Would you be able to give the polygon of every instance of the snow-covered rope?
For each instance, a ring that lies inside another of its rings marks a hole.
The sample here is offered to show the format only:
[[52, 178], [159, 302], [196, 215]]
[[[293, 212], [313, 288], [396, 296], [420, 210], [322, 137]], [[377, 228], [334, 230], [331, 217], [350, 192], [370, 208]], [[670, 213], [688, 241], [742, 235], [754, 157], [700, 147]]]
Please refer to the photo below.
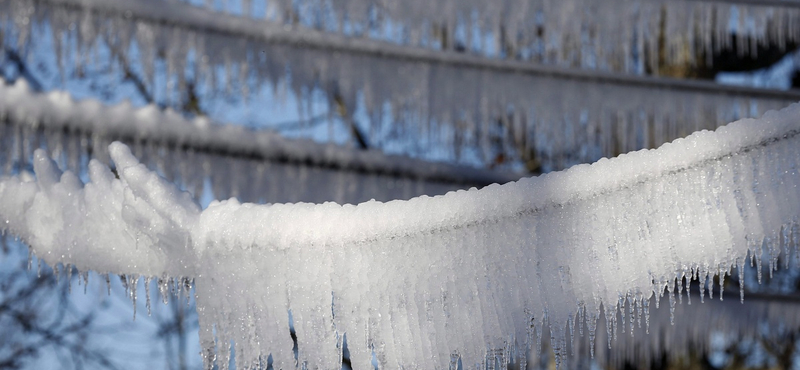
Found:
[[[348, 37], [300, 28], [287, 29], [278, 24], [213, 12], [177, 2], [102, 0], [23, 0], [0, 2], [0, 23], [8, 27], [4, 42], [20, 49], [35, 49], [46, 40], [52, 40], [52, 46], [38, 52], [53, 53], [60, 67], [80, 69], [102, 55], [127, 61], [156, 96], [180, 96], [186, 92], [188, 70], [192, 71], [194, 85], [234, 91], [245, 97], [269, 84], [276, 88], [284, 85], [299, 99], [318, 88], [325, 92], [330, 101], [342, 102], [348, 112], [355, 112], [361, 101], [367, 113], [369, 142], [414, 149], [417, 157], [447, 147], [451, 158], [458, 158], [463, 151], [489, 165], [499, 153], [540, 164], [544, 172], [661, 144], [701, 129], [710, 129], [742, 117], [755, 116], [800, 100], [797, 92], [728, 87], [706, 82], [628, 76], [599, 71], [583, 71], [511, 61], [491, 59], [466, 53], [454, 53]], [[166, 69], [160, 72], [156, 65], [163, 60]], [[156, 85], [156, 74], [159, 80], [175, 82]]]
[[636, 316], [648, 319], [650, 298], [682, 291], [683, 276], [707, 281], [708, 276], [729, 274], [734, 266], [740, 276], [747, 259], [776, 269], [779, 256], [798, 246], [800, 211], [800, 104], [768, 114], [759, 120], [740, 120], [713, 132], [700, 132], [661, 147], [508, 184], [400, 201], [339, 205], [334, 203], [254, 205], [231, 200], [214, 202], [202, 211], [189, 196], [139, 163], [126, 146], [116, 143], [109, 148], [119, 179], [101, 163], [92, 160], [86, 185], [70, 172], [61, 173], [42, 150], [36, 150], [34, 182], [8, 176], [0, 180], [0, 224], [3, 230], [23, 238], [45, 262], [70, 264], [80, 269], [155, 277], [194, 277], [196, 285], [202, 344], [206, 351], [206, 363], [227, 367], [231, 340], [236, 343], [236, 364], [242, 368], [269, 358], [275, 368], [295, 367], [289, 327], [296, 329], [299, 363], [310, 368], [338, 368], [345, 337], [354, 369], [370, 368], [373, 351], [381, 367], [444, 368], [461, 362], [465, 367], [525, 360], [525, 354], [547, 327], [558, 363], [564, 357], [570, 332], [577, 326], [594, 342], [599, 316], [614, 324], [618, 308], [627, 301]]

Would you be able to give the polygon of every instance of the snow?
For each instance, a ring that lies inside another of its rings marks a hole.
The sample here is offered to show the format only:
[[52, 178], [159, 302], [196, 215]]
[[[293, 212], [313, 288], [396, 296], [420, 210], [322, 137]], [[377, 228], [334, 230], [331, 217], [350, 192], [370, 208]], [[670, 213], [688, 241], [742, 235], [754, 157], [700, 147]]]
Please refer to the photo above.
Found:
[[[23, 51], [46, 37], [53, 39], [53, 52], [65, 73], [80, 72], [83, 65], [91, 65], [98, 54], [127, 60], [153, 94], [169, 97], [185, 95], [187, 78], [208, 91], [231, 92], [246, 97], [261, 90], [284, 86], [302, 101], [307, 91], [323, 90], [332, 108], [338, 98], [351, 114], [363, 107], [365, 132], [376, 133], [369, 141], [375, 143], [407, 139], [415, 150], [408, 155], [419, 156], [439, 150], [451, 150], [450, 158], [459, 158], [458, 153], [473, 150], [481, 164], [490, 165], [498, 152], [537, 159], [545, 172], [658, 145], [690, 133], [782, 107], [798, 99], [795, 93], [778, 94], [699, 83], [682, 83], [544, 66], [530, 62], [493, 60], [469, 53], [445, 53], [431, 49], [351, 37], [209, 11], [178, 2], [102, 0], [28, 0], [0, 2], [0, 23], [10, 31], [4, 33], [4, 44]], [[705, 20], [708, 10], [729, 5], [700, 2], [677, 2], [676, 8], [667, 5], [669, 19], [682, 19], [671, 31], [694, 29], [680, 24], [695, 16]], [[604, 3], [580, 19], [616, 27], [634, 27], [619, 20], [619, 10]], [[594, 46], [611, 56], [620, 36], [631, 41], [630, 31], [609, 33], [611, 40]], [[573, 18], [545, 17], [544, 22], [557, 22], [546, 29], [569, 30], [582, 24]], [[781, 21], [765, 22], [776, 14], [771, 8], [758, 8], [747, 14], [782, 30]], [[625, 11], [641, 11], [643, 21], [660, 1], [645, 2], [637, 8], [620, 0]], [[788, 23], [795, 14], [794, 8], [779, 13]], [[578, 12], [566, 6], [546, 5], [555, 11]], [[498, 11], [490, 6], [480, 12], [493, 19]], [[435, 1], [461, 11], [461, 2]], [[684, 11], [686, 6], [705, 11], [695, 13]], [[159, 67], [165, 71], [157, 80]]]
[[[226, 368], [232, 341], [238, 367], [271, 360], [274, 368], [294, 367], [295, 361], [309, 368], [338, 368], [345, 336], [354, 368], [371, 368], [373, 352], [381, 368], [410, 367], [445, 368], [460, 360], [465, 367], [488, 362], [521, 362], [548, 331], [558, 364], [563, 363], [576, 326], [590, 338], [599, 337], [598, 317], [617, 326], [617, 311], [626, 307], [648, 323], [650, 301], [668, 292], [672, 312], [675, 293], [683, 292], [684, 276], [706, 281], [711, 275], [726, 274], [749, 259], [776, 269], [779, 254], [797, 248], [800, 193], [800, 104], [759, 118], [736, 121], [713, 132], [702, 131], [663, 146], [512, 183], [389, 202], [370, 201], [358, 204], [308, 203], [258, 205], [231, 199], [212, 202], [203, 210], [191, 196], [146, 167], [121, 143], [112, 143], [108, 150], [119, 178], [97, 159], [89, 162], [89, 178], [85, 182], [69, 171], [62, 173], [42, 149], [35, 150], [33, 182], [20, 175], [0, 179], [0, 226], [29, 244], [35, 255], [52, 265], [60, 263], [83, 270], [163, 279], [194, 279], [205, 361]], [[298, 352], [295, 360], [289, 327], [296, 331]]]

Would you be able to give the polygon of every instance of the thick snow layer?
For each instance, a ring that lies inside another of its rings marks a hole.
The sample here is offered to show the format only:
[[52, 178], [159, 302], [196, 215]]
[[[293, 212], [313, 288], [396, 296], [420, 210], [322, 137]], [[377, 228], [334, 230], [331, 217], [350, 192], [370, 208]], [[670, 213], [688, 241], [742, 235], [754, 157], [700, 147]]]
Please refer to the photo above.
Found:
[[[300, 203], [259, 205], [230, 200], [214, 201], [203, 211], [189, 196], [139, 163], [124, 144], [114, 143], [108, 149], [119, 177], [93, 159], [85, 185], [71, 172], [62, 173], [41, 149], [36, 151], [34, 162], [35, 181], [17, 175], [0, 179], [0, 224], [3, 230], [21, 237], [45, 262], [70, 264], [80, 269], [155, 277], [183, 277], [195, 279], [203, 348], [207, 363], [228, 364], [230, 342], [235, 342], [237, 366], [244, 367], [259, 361], [272, 361], [274, 368], [293, 368], [296, 361], [310, 368], [338, 368], [345, 337], [354, 369], [370, 368], [373, 352], [382, 368], [445, 368], [460, 360], [465, 367], [486, 362], [521, 360], [547, 327], [559, 363], [575, 325], [595, 338], [599, 316], [613, 323], [621, 305], [648, 321], [650, 297], [683, 291], [675, 279], [687, 276], [706, 281], [709, 276], [728, 273], [749, 258], [775, 269], [779, 254], [798, 246], [800, 213], [800, 104], [775, 112], [768, 112], [762, 119], [738, 121], [712, 132], [704, 131], [659, 147], [508, 184], [385, 203], [372, 201], [354, 205]], [[296, 331], [298, 357], [293, 353], [289, 327]]]
[[[464, 152], [489, 166], [501, 153], [540, 165], [544, 172], [644, 148], [651, 148], [701, 129], [710, 129], [743, 117], [757, 116], [770, 109], [779, 109], [799, 99], [797, 94], [722, 87], [709, 83], [640, 78], [604, 72], [587, 72], [521, 62], [492, 60], [474, 54], [445, 52], [338, 35], [218, 13], [176, 2], [105, 0], [0, 1], [0, 24], [8, 28], [3, 41], [14, 49], [27, 50], [43, 40], [53, 39], [53, 56], [65, 73], [78, 72], [100, 59], [124, 60], [137, 73], [152, 95], [183, 96], [190, 81], [201, 90], [232, 92], [245, 97], [264, 89], [287, 89], [301, 100], [316, 88], [325, 92], [333, 112], [342, 107], [332, 102], [341, 101], [350, 115], [364, 107], [360, 123], [370, 143], [392, 143], [413, 149], [412, 156], [445, 150], [449, 158], [459, 158]], [[613, 26], [624, 26], [614, 11]], [[691, 2], [693, 8], [707, 6], [706, 2]], [[643, 9], [659, 2], [644, 2]], [[587, 14], [595, 20], [598, 13], [593, 11]], [[631, 5], [624, 9], [639, 9]]]

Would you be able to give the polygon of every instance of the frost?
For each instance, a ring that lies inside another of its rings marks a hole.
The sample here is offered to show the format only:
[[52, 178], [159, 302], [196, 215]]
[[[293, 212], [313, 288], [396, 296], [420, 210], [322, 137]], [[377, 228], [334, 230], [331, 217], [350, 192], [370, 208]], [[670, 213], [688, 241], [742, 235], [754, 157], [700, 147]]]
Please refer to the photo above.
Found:
[[61, 172], [42, 150], [35, 150], [34, 182], [17, 175], [0, 179], [0, 218], [2, 229], [22, 238], [46, 263], [129, 276], [135, 283], [141, 277], [154, 277], [182, 287], [194, 278], [206, 365], [228, 366], [230, 343], [235, 343], [236, 364], [242, 368], [270, 359], [274, 368], [294, 368], [293, 342], [288, 333], [292, 326], [297, 338], [297, 362], [306, 368], [334, 368], [340, 365], [345, 336], [354, 368], [370, 368], [373, 352], [381, 368], [412, 367], [445, 368], [459, 359], [465, 367], [520, 361], [548, 335], [559, 363], [563, 363], [575, 337], [574, 326], [587, 327], [589, 339], [604, 337], [597, 318], [605, 317], [608, 344], [629, 340], [626, 331], [659, 331], [668, 326], [653, 318], [649, 304], [668, 291], [670, 317], [680, 323], [688, 306], [673, 303], [686, 276], [703, 282], [719, 273], [728, 273], [749, 255], [773, 269], [780, 252], [797, 249], [800, 194], [800, 105], [769, 113], [760, 119], [736, 121], [713, 132], [703, 131], [663, 146], [512, 183], [407, 200], [358, 204], [312, 203], [258, 205], [231, 199], [213, 202], [203, 211], [190, 196], [140, 163], [125, 144], [113, 143], [109, 149], [118, 177], [97, 160], [90, 161], [88, 183], [69, 172]]

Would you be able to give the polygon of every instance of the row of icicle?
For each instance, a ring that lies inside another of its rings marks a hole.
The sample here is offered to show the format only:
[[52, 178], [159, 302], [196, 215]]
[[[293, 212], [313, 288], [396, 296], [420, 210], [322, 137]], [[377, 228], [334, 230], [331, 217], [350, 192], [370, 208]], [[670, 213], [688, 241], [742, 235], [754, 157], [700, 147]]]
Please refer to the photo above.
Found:
[[[158, 22], [137, 13], [138, 5], [129, 5], [134, 10], [118, 13], [101, 11], [113, 0], [96, 0], [91, 2], [22, 0], [0, 3], [0, 22], [7, 30], [4, 43], [29, 55], [53, 52], [62, 75], [110, 62], [112, 69], [102, 69], [88, 78], [106, 81], [123, 81], [131, 73], [139, 78], [158, 104], [181, 106], [191, 84], [200, 96], [201, 104], [216, 91], [239, 100], [237, 109], [258, 113], [253, 102], [278, 96], [283, 88], [299, 100], [300, 116], [312, 119], [313, 91], [322, 91], [329, 101], [329, 132], [334, 131], [336, 113], [360, 128], [369, 145], [376, 148], [403, 148], [404, 154], [428, 159], [434, 158], [472, 165], [547, 172], [643, 148], [651, 148], [701, 129], [710, 129], [743, 117], [754, 117], [792, 102], [792, 97], [731, 94], [724, 89], [709, 91], [574, 79], [542, 74], [519, 74], [434, 63], [408, 61], [369, 55], [341, 53], [332, 58], [330, 51], [259, 40], [259, 35], [276, 32], [262, 21], [253, 21], [195, 9], [199, 14], [181, 11], [181, 4], [170, 3], [175, 22], [199, 22], [202, 15], [216, 22], [207, 29]], [[232, 25], [253, 33], [240, 35], [219, 33]], [[315, 125], [297, 125], [311, 135]], [[290, 34], [305, 35], [306, 29], [291, 30]], [[156, 85], [156, 79], [169, 82]]]
[[669, 64], [711, 64], [713, 54], [723, 49], [731, 49], [741, 55], [757, 56], [759, 47], [774, 45], [779, 47], [796, 42], [800, 33], [800, 7], [795, 2], [760, 4], [752, 2], [665, 0], [611, 0], [600, 3], [590, 0], [507, 0], [488, 2], [473, 0], [406, 1], [402, 4], [383, 0], [244, 0], [223, 2], [186, 0], [186, 2], [213, 10], [358, 37], [371, 37], [407, 44], [446, 50], [461, 50], [512, 59], [519, 58], [534, 62], [583, 68], [643, 73], [646, 68], [658, 74], [663, 59]]

